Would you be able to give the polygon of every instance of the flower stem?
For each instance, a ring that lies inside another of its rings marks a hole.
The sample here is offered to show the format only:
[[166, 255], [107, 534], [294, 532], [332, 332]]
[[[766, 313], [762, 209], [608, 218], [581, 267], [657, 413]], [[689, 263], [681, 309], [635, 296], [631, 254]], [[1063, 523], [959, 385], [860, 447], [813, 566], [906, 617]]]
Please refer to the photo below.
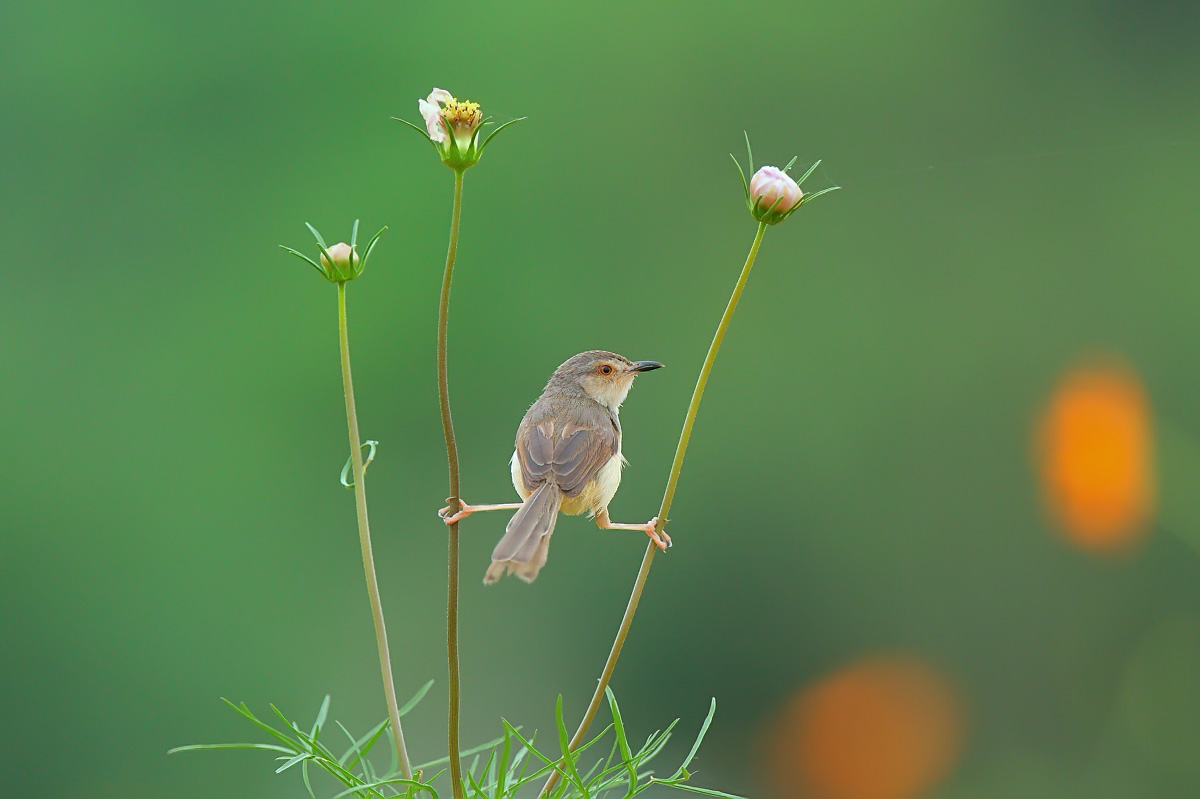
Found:
[[[448, 460], [450, 504], [459, 503], [460, 482], [458, 453], [449, 403], [447, 368], [447, 335], [449, 300], [459, 234], [464, 171], [455, 170], [455, 184], [450, 237], [440, 298], [437, 349], [438, 384], [441, 414]], [[458, 641], [459, 545], [458, 522], [448, 526], [447, 652], [449, 693], [448, 710], [448, 751], [454, 799], [464, 799], [459, 738], [460, 694], [460, 674]]]
[[[745, 263], [709, 348], [690, 401], [658, 515], [657, 530], [661, 532], [666, 523], [699, 407], [712, 367], [757, 255], [767, 224], [763, 221], [759, 226]], [[596, 689], [582, 720], [568, 746], [569, 751], [575, 751], [580, 746], [604, 697], [640, 601], [651, 565], [658, 550], [652, 540], [647, 547], [632, 592]], [[548, 796], [557, 782], [560, 772], [554, 771], [542, 789], [541, 796]]]
[[390, 722], [401, 774], [404, 779], [413, 779], [400, 721], [391, 665], [385, 625], [373, 558], [368, 519], [365, 486], [365, 474], [352, 379], [348, 337], [345, 282], [338, 282], [338, 311], [341, 360], [359, 534], [366, 582], [377, 641], [381, 672]]

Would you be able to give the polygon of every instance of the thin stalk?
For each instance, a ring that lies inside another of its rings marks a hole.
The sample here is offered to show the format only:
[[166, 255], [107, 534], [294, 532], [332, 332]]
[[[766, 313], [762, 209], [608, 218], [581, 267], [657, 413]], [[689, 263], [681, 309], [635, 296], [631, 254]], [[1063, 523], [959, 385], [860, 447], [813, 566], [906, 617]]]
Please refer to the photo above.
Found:
[[365, 474], [351, 371], [345, 298], [346, 288], [345, 282], [338, 282], [338, 311], [341, 360], [359, 533], [365, 576], [377, 642], [380, 665], [390, 723], [401, 773], [403, 779], [412, 779], [412, 772], [401, 726], [392, 672], [386, 631], [373, 557], [368, 518], [365, 487]]
[[[450, 290], [459, 234], [463, 180], [463, 172], [455, 169], [455, 183], [450, 237], [440, 298], [437, 349], [438, 384], [441, 414], [448, 460], [450, 504], [458, 503], [460, 488], [459, 461], [449, 402], [447, 370], [447, 333]], [[454, 799], [465, 799], [462, 778], [459, 735], [460, 699], [460, 674], [458, 641], [459, 579], [459, 532], [457, 522], [448, 526], [448, 563], [447, 648], [449, 696], [448, 707], [448, 750]]]
[[[763, 221], [759, 226], [745, 263], [709, 348], [689, 404], [658, 516], [657, 529], [660, 533], [666, 523], [700, 403], [716, 357], [757, 255], [767, 224]], [[605, 692], [614, 671], [637, 609], [654, 557], [658, 550], [651, 540], [643, 558], [633, 589], [610, 652], [604, 666], [595, 692], [580, 724], [568, 746], [569, 751], [574, 751], [581, 745], [597, 711], [605, 697]], [[557, 782], [559, 774], [556, 770], [550, 777], [540, 793], [542, 797], [548, 796]]]

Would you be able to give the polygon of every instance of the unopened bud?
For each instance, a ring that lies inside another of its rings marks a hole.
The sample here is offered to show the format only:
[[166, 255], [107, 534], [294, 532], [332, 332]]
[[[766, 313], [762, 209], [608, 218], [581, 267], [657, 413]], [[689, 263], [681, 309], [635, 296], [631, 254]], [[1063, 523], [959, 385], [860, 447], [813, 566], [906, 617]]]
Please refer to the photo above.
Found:
[[[333, 275], [335, 280], [349, 280], [357, 276], [358, 272], [359, 256], [351, 245], [341, 242], [326, 249], [330, 259], [326, 258], [324, 252], [321, 256], [321, 265], [326, 269], [327, 273]], [[332, 258], [332, 265], [329, 263]]]
[[795, 181], [784, 171], [772, 166], [764, 166], [757, 171], [750, 182], [748, 190], [752, 213], [756, 219], [772, 224], [782, 220], [803, 199], [803, 192]]

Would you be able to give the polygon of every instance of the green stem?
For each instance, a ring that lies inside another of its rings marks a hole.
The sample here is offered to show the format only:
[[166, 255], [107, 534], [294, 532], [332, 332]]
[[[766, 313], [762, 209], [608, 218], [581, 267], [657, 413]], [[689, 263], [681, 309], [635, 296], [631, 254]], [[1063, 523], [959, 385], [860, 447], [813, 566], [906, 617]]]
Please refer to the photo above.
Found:
[[365, 474], [351, 371], [345, 298], [346, 288], [345, 282], [338, 282], [338, 310], [341, 359], [359, 534], [366, 582], [376, 635], [380, 665], [390, 723], [402, 778], [412, 779], [412, 772], [401, 726], [392, 672], [386, 631], [373, 558], [368, 519], [365, 486]]
[[[455, 183], [450, 237], [440, 298], [437, 349], [438, 384], [441, 414], [448, 457], [450, 504], [459, 503], [460, 482], [458, 453], [449, 403], [447, 368], [447, 333], [450, 290], [459, 234], [463, 180], [463, 172], [455, 169]], [[447, 649], [449, 693], [448, 710], [448, 745], [452, 786], [455, 799], [465, 799], [462, 777], [459, 736], [460, 698], [460, 674], [458, 641], [459, 547], [458, 522], [448, 526], [448, 562]]]
[[[767, 225], [763, 221], [759, 226], [745, 263], [709, 348], [692, 395], [675, 453], [663, 499], [658, 514], [657, 530], [661, 532], [666, 523], [700, 403], [716, 357], [757, 255]], [[574, 751], [581, 745], [604, 697], [638, 607], [651, 565], [658, 550], [654, 542], [649, 542], [623, 617], [594, 694], [579, 726], [569, 744], [568, 751]], [[550, 777], [540, 793], [543, 797], [548, 796], [557, 782], [559, 774], [556, 770]]]

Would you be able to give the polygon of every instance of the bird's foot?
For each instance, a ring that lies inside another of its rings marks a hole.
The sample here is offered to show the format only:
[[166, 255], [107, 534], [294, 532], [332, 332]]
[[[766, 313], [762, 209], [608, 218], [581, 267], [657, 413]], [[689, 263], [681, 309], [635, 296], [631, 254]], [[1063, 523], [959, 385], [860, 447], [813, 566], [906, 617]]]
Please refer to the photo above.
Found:
[[643, 528], [648, 536], [661, 551], [665, 551], [668, 547], [672, 546], [672, 541], [669, 535], [664, 531], [658, 532], [657, 527], [658, 517], [656, 516], [648, 522]]
[[438, 515], [447, 526], [453, 525], [475, 512], [478, 509], [470, 505], [460, 499], [457, 500], [460, 507], [458, 511], [452, 514], [450, 513], [454, 506], [455, 497], [448, 497], [445, 501], [449, 504], [438, 511]]
[[[521, 507], [523, 503], [506, 503], [482, 505], [471, 505], [461, 500], [461, 498], [448, 497], [446, 501], [450, 504], [439, 510], [438, 515], [448, 525], [452, 525], [474, 513], [480, 512], [504, 510], [515, 510]], [[450, 512], [453, 508], [456, 501], [460, 509], [450, 516]]]

